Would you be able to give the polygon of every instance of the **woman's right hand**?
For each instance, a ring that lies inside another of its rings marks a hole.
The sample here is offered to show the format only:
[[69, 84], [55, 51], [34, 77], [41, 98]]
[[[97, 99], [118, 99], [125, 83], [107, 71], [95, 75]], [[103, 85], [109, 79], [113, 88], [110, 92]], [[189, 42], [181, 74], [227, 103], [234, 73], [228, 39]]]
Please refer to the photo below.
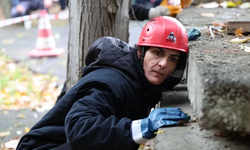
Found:
[[136, 143], [140, 144], [147, 141], [148, 140], [153, 138], [156, 136], [155, 132], [158, 131], [159, 128], [164, 127], [172, 126], [181, 125], [184, 123], [189, 121], [190, 120], [190, 116], [189, 116], [183, 112], [182, 111], [180, 108], [176, 108], [168, 107], [166, 108], [159, 108], [155, 109], [150, 113], [148, 117], [143, 119], [139, 120], [132, 121], [132, 128], [131, 126], [132, 134], [133, 138]]

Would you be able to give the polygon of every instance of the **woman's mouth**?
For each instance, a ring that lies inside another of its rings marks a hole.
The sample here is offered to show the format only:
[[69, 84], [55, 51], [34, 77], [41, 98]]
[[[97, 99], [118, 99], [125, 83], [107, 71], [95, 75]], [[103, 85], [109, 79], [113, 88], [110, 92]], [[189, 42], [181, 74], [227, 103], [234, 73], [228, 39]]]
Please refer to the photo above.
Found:
[[160, 73], [162, 72], [154, 71], [157, 75], [163, 76], [165, 74]]

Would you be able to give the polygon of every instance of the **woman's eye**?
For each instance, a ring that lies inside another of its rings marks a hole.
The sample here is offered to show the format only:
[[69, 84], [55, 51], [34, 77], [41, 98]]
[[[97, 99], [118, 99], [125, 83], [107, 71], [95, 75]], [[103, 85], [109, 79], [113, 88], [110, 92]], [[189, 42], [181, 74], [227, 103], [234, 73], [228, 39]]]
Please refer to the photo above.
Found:
[[171, 58], [171, 61], [174, 62], [178, 62], [178, 59], [174, 58]]
[[159, 56], [161, 56], [162, 53], [159, 51], [155, 51], [154, 53]]

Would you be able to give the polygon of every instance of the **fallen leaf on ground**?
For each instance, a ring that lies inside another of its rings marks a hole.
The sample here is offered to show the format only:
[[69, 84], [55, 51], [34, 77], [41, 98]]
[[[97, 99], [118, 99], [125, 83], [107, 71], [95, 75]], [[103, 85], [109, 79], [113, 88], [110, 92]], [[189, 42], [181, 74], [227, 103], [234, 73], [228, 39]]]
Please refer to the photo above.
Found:
[[25, 127], [25, 133], [28, 133], [30, 130], [28, 127]]
[[239, 5], [239, 8], [244, 9], [249, 9], [250, 7], [250, 2], [244, 2], [246, 3], [241, 3], [243, 4]]
[[8, 114], [8, 111], [3, 111], [3, 114], [6, 115]]
[[213, 26], [215, 26], [219, 27], [224, 30], [224, 29], [228, 28], [226, 27], [228, 26], [223, 23], [221, 23], [213, 22]]
[[17, 33], [16, 36], [18, 38], [22, 38], [26, 35], [23, 33]]
[[223, 137], [229, 136], [229, 133], [226, 131], [217, 131], [219, 132], [215, 132], [214, 135], [214, 136]]
[[221, 2], [220, 5], [221, 7], [226, 8], [227, 8], [227, 2], [225, 1], [223, 2]]
[[195, 122], [199, 123], [199, 120], [197, 118], [193, 118], [192, 120], [191, 118], [189, 122]]
[[153, 150], [154, 144], [154, 139], [150, 139], [152, 140], [149, 140], [145, 143], [141, 144], [138, 150]]
[[17, 145], [18, 145], [19, 139], [13, 139], [15, 140], [11, 140], [5, 143], [5, 148], [10, 149], [16, 149]]
[[238, 6], [238, 4], [232, 1], [228, 1], [227, 3], [227, 7], [234, 7]]
[[213, 22], [213, 24], [212, 22], [213, 26], [223, 26], [225, 24], [221, 23]]
[[20, 114], [16, 117], [22, 119], [26, 117], [24, 116], [26, 115]]
[[213, 136], [218, 136], [222, 137], [223, 136], [223, 132], [217, 132], [213, 134], [215, 135]]
[[240, 45], [239, 44], [240, 50], [244, 50], [246, 52], [250, 52], [250, 47], [242, 45]]
[[216, 2], [212, 2], [208, 3], [202, 3], [197, 6], [199, 8], [218, 8], [219, 6], [220, 5]]
[[10, 131], [6, 131], [4, 132], [0, 132], [0, 137], [10, 136], [9, 135], [11, 134]]
[[203, 17], [212, 17], [216, 16], [212, 13], [205, 13], [201, 14]]
[[235, 30], [235, 35], [238, 36], [244, 36], [243, 33], [243, 28], [239, 27], [241, 28], [239, 28]]
[[245, 46], [244, 50], [246, 51], [244, 52], [250, 52], [250, 47], [246, 46]]
[[60, 94], [61, 89], [57, 85], [56, 81], [58, 80], [58, 77], [47, 74], [41, 74], [35, 73], [29, 70], [29, 68], [24, 62], [16, 63], [9, 57], [7, 55], [3, 50], [0, 50], [0, 106], [0, 110], [19, 110], [25, 108], [29, 108], [32, 110], [37, 110], [38, 108], [49, 109], [54, 105], [58, 95]]
[[13, 39], [5, 39], [1, 42], [5, 45], [8, 44], [12, 44], [13, 43]]
[[240, 38], [235, 38], [229, 41], [232, 43], [244, 43], [250, 40], [250, 38], [238, 39]]
[[161, 130], [156, 132], [153, 134], [158, 134], [166, 132], [163, 130]]

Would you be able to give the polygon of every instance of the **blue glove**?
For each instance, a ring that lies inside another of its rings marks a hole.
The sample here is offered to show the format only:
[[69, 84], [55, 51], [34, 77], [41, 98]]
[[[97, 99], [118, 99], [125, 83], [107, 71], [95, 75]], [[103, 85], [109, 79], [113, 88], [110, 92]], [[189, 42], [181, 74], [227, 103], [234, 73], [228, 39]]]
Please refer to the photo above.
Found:
[[187, 33], [188, 37], [188, 41], [196, 40], [197, 38], [201, 36], [201, 34], [200, 30], [196, 29], [197, 28], [193, 28], [189, 30], [188, 31]]
[[155, 137], [156, 135], [157, 134], [153, 134], [161, 127], [164, 127], [178, 125], [179, 121], [189, 122], [187, 121], [191, 118], [189, 116], [182, 112], [180, 108], [173, 108], [170, 107], [166, 108], [158, 108], [152, 111], [148, 117], [141, 120], [137, 120], [132, 122], [131, 131], [132, 129], [132, 135], [135, 142], [139, 144], [145, 143], [146, 141]]

